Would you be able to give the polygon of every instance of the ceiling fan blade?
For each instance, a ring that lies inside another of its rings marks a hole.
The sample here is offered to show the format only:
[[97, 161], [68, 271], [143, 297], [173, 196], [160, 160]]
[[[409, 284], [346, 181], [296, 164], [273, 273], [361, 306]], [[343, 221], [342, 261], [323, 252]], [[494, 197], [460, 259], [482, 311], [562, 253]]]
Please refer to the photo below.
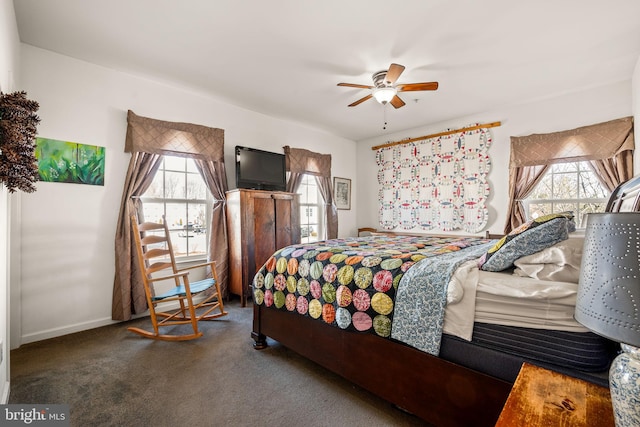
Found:
[[363, 102], [371, 98], [372, 98], [372, 94], [370, 94], [348, 105], [349, 107], [353, 107], [358, 105]]
[[358, 88], [367, 89], [371, 89], [374, 87], [372, 86], [365, 85], [346, 83], [338, 83], [337, 86], [351, 87]]
[[403, 66], [398, 64], [392, 63], [389, 68], [386, 74], [385, 79], [386, 83], [390, 85], [394, 84], [404, 70], [406, 68]]
[[390, 102], [391, 105], [397, 109], [403, 107], [405, 104], [405, 102], [400, 98], [396, 95], [395, 95]]
[[437, 90], [438, 88], [438, 82], [424, 82], [422, 83], [417, 83], [401, 84], [397, 85], [397, 90], [400, 92], [412, 91], [416, 91]]

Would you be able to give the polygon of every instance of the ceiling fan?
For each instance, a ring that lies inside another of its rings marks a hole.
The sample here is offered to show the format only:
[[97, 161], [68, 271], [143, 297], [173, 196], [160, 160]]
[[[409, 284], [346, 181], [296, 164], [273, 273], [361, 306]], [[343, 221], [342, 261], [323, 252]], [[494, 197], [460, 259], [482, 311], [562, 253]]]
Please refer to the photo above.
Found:
[[437, 90], [438, 86], [438, 82], [411, 83], [405, 84], [395, 84], [397, 80], [406, 67], [398, 64], [392, 63], [388, 70], [383, 70], [372, 74], [373, 86], [347, 83], [338, 83], [338, 86], [352, 87], [366, 89], [370, 89], [371, 93], [364, 97], [350, 104], [349, 107], [353, 107], [373, 97], [379, 102], [384, 105], [389, 103], [397, 109], [405, 105], [405, 102], [396, 94], [399, 92]]

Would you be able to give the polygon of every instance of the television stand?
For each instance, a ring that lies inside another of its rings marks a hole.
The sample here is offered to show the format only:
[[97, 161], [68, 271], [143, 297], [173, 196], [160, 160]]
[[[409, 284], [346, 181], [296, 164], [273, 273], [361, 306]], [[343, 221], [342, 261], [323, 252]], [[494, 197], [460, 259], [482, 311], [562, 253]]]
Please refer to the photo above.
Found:
[[300, 243], [299, 203], [297, 194], [285, 192], [242, 189], [237, 189], [226, 192], [226, 207], [229, 244], [229, 293], [240, 296], [242, 308], [246, 306], [247, 300], [251, 293], [252, 280], [255, 274], [276, 250], [289, 245]]

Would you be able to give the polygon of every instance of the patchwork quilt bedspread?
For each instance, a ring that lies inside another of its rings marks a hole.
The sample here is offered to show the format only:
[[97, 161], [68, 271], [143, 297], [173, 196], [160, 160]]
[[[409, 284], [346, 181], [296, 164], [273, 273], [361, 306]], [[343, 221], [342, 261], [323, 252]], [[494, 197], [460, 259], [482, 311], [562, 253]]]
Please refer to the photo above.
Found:
[[[254, 303], [298, 313], [346, 330], [371, 333], [387, 338], [392, 336], [401, 340], [415, 335], [414, 331], [422, 328], [425, 322], [436, 324], [427, 337], [421, 333], [417, 342], [407, 342], [424, 351], [432, 347], [438, 350], [449, 278], [456, 266], [465, 260], [480, 257], [494, 241], [475, 237], [455, 237], [374, 235], [365, 237], [327, 240], [315, 243], [293, 245], [278, 250], [255, 275], [253, 283]], [[393, 325], [397, 316], [396, 297], [403, 294], [404, 305], [399, 311], [398, 325], [407, 325], [405, 333]], [[407, 275], [416, 266], [423, 266], [415, 270], [427, 272]], [[443, 257], [432, 269], [428, 267], [429, 263]], [[409, 286], [402, 282], [405, 276], [412, 277]], [[406, 287], [406, 292], [398, 291]]]

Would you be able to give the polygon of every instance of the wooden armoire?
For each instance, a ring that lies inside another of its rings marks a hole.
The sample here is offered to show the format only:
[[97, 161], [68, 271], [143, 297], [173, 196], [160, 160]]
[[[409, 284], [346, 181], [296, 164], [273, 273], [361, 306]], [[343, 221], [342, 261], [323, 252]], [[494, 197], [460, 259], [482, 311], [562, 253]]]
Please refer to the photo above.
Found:
[[227, 220], [229, 243], [229, 293], [240, 297], [242, 306], [246, 306], [247, 299], [251, 296], [252, 282], [255, 274], [276, 250], [288, 245], [300, 243], [299, 203], [297, 194], [285, 192], [242, 189], [237, 189], [226, 192]]

